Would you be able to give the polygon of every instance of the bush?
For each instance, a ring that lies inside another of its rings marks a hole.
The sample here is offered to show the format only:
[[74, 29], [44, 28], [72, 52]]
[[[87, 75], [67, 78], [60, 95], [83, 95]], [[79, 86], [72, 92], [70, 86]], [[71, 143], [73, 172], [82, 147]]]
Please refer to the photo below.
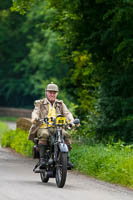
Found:
[[129, 143], [133, 142], [133, 103], [132, 105], [133, 100], [133, 96], [132, 91], [133, 87], [132, 84], [133, 80], [133, 76], [132, 75], [133, 71], [129, 70], [131, 71], [118, 73], [117, 75], [110, 74], [110, 78], [105, 78], [100, 88], [99, 89], [99, 99], [97, 103], [97, 112], [99, 112], [97, 125], [95, 131], [96, 129], [96, 135], [99, 140], [103, 140], [103, 139], [107, 141], [110, 136], [114, 137], [115, 141], [117, 141], [120, 139], [128, 143]]
[[6, 132], [5, 133], [2, 138], [1, 145], [4, 147], [10, 147], [16, 151], [17, 152], [23, 154], [21, 155], [25, 155], [31, 157], [32, 155], [33, 142], [32, 141], [28, 141], [28, 132], [18, 129], [16, 130], [10, 130]]

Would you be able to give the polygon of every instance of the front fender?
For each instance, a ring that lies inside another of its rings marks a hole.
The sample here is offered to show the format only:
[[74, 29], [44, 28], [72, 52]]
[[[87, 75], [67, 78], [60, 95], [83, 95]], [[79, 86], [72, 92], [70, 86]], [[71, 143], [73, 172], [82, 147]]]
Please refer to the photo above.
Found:
[[68, 148], [66, 144], [62, 143], [59, 143], [59, 148], [61, 152], [68, 152]]

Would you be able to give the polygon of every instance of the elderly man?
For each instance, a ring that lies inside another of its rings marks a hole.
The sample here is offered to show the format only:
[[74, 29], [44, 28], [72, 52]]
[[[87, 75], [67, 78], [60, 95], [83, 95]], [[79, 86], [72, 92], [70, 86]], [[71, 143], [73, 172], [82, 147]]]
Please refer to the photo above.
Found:
[[[71, 124], [74, 120], [74, 119], [71, 113], [63, 102], [64, 101], [60, 100], [56, 99], [56, 98], [58, 94], [58, 86], [55, 84], [51, 83], [47, 85], [45, 92], [46, 98], [40, 100], [36, 100], [35, 103], [35, 107], [32, 113], [32, 122], [33, 124], [30, 130], [29, 139], [29, 140], [33, 140], [35, 136], [36, 137], [39, 139], [38, 145], [39, 143], [40, 162], [40, 168], [44, 166], [45, 166], [46, 162], [45, 154], [48, 147], [50, 133], [52, 133], [51, 134], [55, 132], [54, 128], [50, 127], [48, 132], [48, 127], [43, 127], [39, 121], [39, 119], [42, 119], [48, 117], [48, 118], [55, 117], [60, 114], [66, 117], [66, 119], [70, 121]], [[63, 134], [65, 142], [67, 145], [69, 150], [71, 149], [70, 144], [70, 137], [68, 133], [63, 129]], [[69, 161], [68, 163], [69, 167], [73, 167], [73, 166]]]

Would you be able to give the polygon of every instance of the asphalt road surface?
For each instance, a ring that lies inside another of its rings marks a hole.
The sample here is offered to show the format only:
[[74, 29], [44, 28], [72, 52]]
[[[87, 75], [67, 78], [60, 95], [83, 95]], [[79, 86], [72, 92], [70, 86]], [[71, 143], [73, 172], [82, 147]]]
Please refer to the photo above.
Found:
[[14, 130], [15, 128], [16, 130], [16, 123], [12, 122], [6, 122], [10, 128]]
[[39, 174], [35, 174], [32, 170], [37, 160], [30, 159], [22, 156], [10, 150], [11, 149], [0, 148], [0, 200], [133, 200], [133, 191], [122, 187], [111, 184], [106, 183], [80, 174], [76, 172], [70, 171], [67, 176], [66, 184], [65, 184], [64, 188], [58, 188], [56, 185], [55, 179], [50, 179], [48, 183], [42, 183]]
[[9, 149], [0, 148], [0, 200], [133, 200], [133, 191], [117, 186], [103, 182], [97, 180], [83, 175], [81, 175], [75, 172], [69, 172], [67, 178], [66, 185], [62, 188], [57, 188], [55, 181], [55, 179], [50, 179], [48, 183], [42, 183], [39, 175], [32, 172], [33, 167], [37, 160], [26, 158], [15, 153]]

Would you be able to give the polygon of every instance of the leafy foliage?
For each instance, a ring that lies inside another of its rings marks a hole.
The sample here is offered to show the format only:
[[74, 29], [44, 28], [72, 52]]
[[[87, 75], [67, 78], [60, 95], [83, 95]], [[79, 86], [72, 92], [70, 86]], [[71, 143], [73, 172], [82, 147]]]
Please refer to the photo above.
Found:
[[99, 112], [97, 127], [97, 137], [100, 139], [104, 138], [104, 139], [108, 140], [110, 136], [114, 137], [115, 142], [116, 141], [120, 139], [121, 139], [129, 143], [133, 141], [133, 128], [132, 130], [133, 124], [133, 108], [132, 103], [133, 99], [132, 94], [132, 83], [133, 79], [131, 74], [127, 73], [127, 74], [116, 75], [110, 76], [110, 79], [106, 79], [99, 91], [99, 102], [98, 106]]
[[4, 147], [10, 147], [16, 151], [17, 152], [22, 154], [23, 155], [29, 156], [32, 157], [33, 142], [32, 141], [28, 141], [27, 139], [28, 137], [28, 133], [22, 130], [10, 130], [6, 132], [5, 132], [3, 136], [2, 135], [1, 145]]
[[6, 131], [9, 129], [7, 124], [0, 121], [0, 145], [1, 143], [1, 139]]
[[128, 186], [132, 188], [133, 188], [133, 176], [132, 178], [133, 168], [132, 169], [133, 161], [132, 154], [133, 152], [132, 145], [125, 146], [122, 142], [119, 141], [118, 143], [108, 144], [108, 146], [104, 146], [103, 144], [95, 145], [97, 146], [92, 146], [77, 144], [73, 144], [73, 149], [71, 152], [71, 159], [74, 164], [75, 168], [85, 174], [90, 175], [94, 177], [96, 177], [102, 180], [123, 185], [124, 186]]
[[[21, 62], [15, 62], [15, 76], [19, 77], [17, 84], [23, 81], [23, 86], [18, 90], [17, 97], [21, 97], [20, 93], [24, 92], [25, 98], [29, 97], [29, 105], [33, 95], [40, 97], [42, 94], [42, 89], [48, 81], [53, 79], [64, 89], [63, 98], [68, 91], [73, 97], [74, 103], [77, 104], [76, 109], [76, 115], [80, 116], [85, 128], [83, 132], [87, 135], [91, 132], [96, 133], [98, 140], [107, 139], [112, 135], [116, 141], [120, 138], [128, 142], [133, 142], [132, 131], [133, 133], [132, 119], [132, 100], [133, 96], [132, 92], [133, 62], [133, 31], [132, 33], [133, 25], [132, 21], [133, 15], [133, 5], [131, 0], [109, 0], [87, 0], [49, 0], [45, 1], [23, 0], [14, 0], [12, 10], [17, 11], [23, 14], [28, 10], [26, 15], [22, 17], [23, 23], [23, 36], [25, 37], [23, 46], [27, 53], [27, 56], [20, 55]], [[6, 92], [6, 97], [13, 93], [17, 82], [10, 78], [9, 81], [1, 90], [0, 94], [4, 93], [9, 86], [8, 92]], [[20, 70], [24, 75], [23, 79], [20, 79]], [[5, 99], [2, 94], [1, 99]], [[25, 84], [27, 87], [24, 91]], [[2, 12], [5, 16], [5, 11]], [[4, 81], [1, 83], [4, 85]]]
[[[64, 63], [60, 55], [63, 47], [60, 47], [57, 40], [58, 33], [54, 32], [48, 28], [47, 24], [50, 19], [51, 21], [55, 14], [55, 10], [47, 10], [47, 4], [42, 1], [40, 5], [39, 1], [28, 14], [24, 16], [11, 12], [8, 7], [6, 9], [1, 10], [2, 19], [1, 26], [2, 27], [0, 31], [1, 37], [0, 47], [1, 51], [1, 62], [0, 79], [0, 83], [3, 87], [0, 88], [1, 105], [5, 106], [26, 107], [32, 107], [34, 100], [45, 96], [44, 89], [49, 82], [52, 81], [58, 84], [59, 86], [62, 85], [62, 80], [68, 71], [68, 67], [66, 63]], [[59, 98], [63, 96], [66, 103], [69, 104], [66, 97], [66, 93], [65, 88], [60, 94]], [[38, 9], [35, 8], [38, 6]]]

